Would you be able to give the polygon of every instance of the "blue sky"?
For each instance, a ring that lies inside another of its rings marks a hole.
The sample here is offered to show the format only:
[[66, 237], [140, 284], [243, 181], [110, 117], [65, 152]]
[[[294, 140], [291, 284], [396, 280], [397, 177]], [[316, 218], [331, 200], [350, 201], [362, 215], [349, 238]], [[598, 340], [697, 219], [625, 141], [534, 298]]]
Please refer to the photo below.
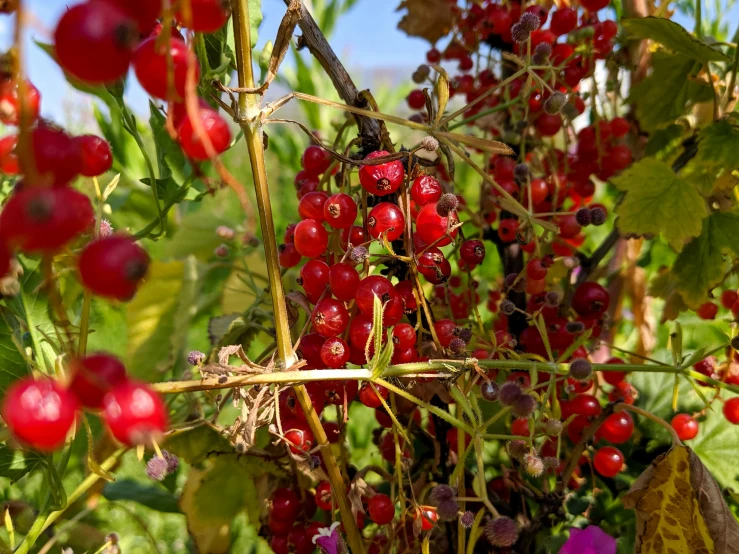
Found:
[[[395, 29], [401, 15], [395, 11], [400, 0], [359, 0], [354, 8], [344, 16], [330, 41], [341, 59], [351, 67], [359, 67], [370, 70], [374, 69], [411, 68], [423, 62], [428, 45], [423, 40], [410, 38]], [[37, 47], [32, 43], [32, 39], [50, 43], [55, 23], [67, 6], [77, 2], [67, 0], [25, 0], [25, 5], [34, 17], [25, 41], [25, 65], [30, 78], [42, 92], [42, 114], [61, 123], [75, 122], [75, 114], [85, 112], [89, 116], [89, 99], [75, 93], [67, 84], [59, 68]], [[260, 33], [259, 47], [268, 39], [274, 37], [285, 8], [284, 0], [262, 0], [264, 19]], [[134, 108], [146, 108], [146, 97], [133, 78], [129, 80], [128, 98]], [[12, 43], [13, 18], [1, 17], [0, 22], [0, 47], [4, 50]], [[739, 18], [739, 3], [726, 13], [722, 13], [723, 20], [735, 25]], [[682, 17], [679, 22], [685, 25], [692, 25]]]

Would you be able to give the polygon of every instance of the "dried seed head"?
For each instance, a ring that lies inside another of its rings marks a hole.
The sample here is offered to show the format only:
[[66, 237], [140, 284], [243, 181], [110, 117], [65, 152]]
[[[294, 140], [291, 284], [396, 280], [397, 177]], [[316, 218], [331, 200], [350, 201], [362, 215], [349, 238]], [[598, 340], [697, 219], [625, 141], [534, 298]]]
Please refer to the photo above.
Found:
[[572, 334], [576, 334], [581, 333], [584, 329], [584, 325], [582, 322], [574, 321], [568, 321], [565, 326], [567, 332]]
[[355, 263], [360, 263], [369, 258], [369, 253], [366, 247], [362, 246], [358, 246], [352, 248], [350, 256], [351, 260]]
[[465, 342], [465, 343], [469, 343], [472, 338], [472, 332], [469, 328], [463, 327], [457, 327], [453, 332], [455, 336], [459, 338]]
[[537, 30], [540, 26], [541, 22], [539, 18], [536, 14], [529, 12], [524, 12], [521, 16], [518, 23], [520, 25], [525, 29], [530, 32]]
[[500, 387], [499, 394], [499, 400], [502, 405], [507, 406], [511, 406], [515, 404], [518, 399], [522, 396], [522, 391], [520, 386], [518, 383], [511, 381], [507, 381]]
[[595, 207], [590, 210], [591, 223], [596, 226], [599, 226], [605, 223], [607, 214], [603, 208], [599, 207]]
[[508, 547], [514, 545], [518, 539], [519, 533], [519, 529], [517, 523], [513, 520], [504, 516], [490, 520], [485, 524], [484, 533], [487, 539], [493, 546], [502, 547]]
[[568, 269], [573, 269], [577, 267], [579, 267], [580, 263], [579, 259], [577, 257], [573, 256], [568, 256], [564, 258], [563, 257], [563, 262], [564, 266]]
[[552, 115], [558, 114], [560, 112], [567, 102], [567, 96], [559, 91], [555, 91], [544, 103], [544, 109], [547, 114]]
[[449, 349], [456, 354], [460, 354], [464, 352], [466, 348], [467, 344], [465, 341], [457, 337], [455, 337], [450, 341], [449, 345]]
[[537, 403], [536, 399], [532, 396], [527, 394], [522, 394], [512, 406], [512, 413], [517, 417], [529, 417], [534, 411], [536, 409]]
[[545, 433], [549, 436], [558, 436], [562, 431], [563, 426], [560, 420], [551, 419], [547, 421], [545, 428]]
[[162, 454], [164, 458], [167, 463], [167, 469], [168, 473], [173, 473], [178, 470], [179, 462], [178, 457], [170, 452], [166, 450], [162, 450]]
[[498, 399], [499, 391], [499, 386], [493, 381], [489, 381], [482, 384], [480, 388], [482, 397], [486, 400], [490, 402], [496, 401]]
[[456, 491], [453, 487], [446, 485], [436, 485], [430, 492], [430, 499], [434, 502], [438, 504], [444, 501], [453, 500], [456, 495]]
[[414, 83], [419, 84], [423, 83], [430, 75], [430, 68], [427, 64], [423, 64], [418, 66], [418, 67], [415, 71], [412, 76]]
[[531, 170], [527, 164], [522, 163], [515, 166], [513, 174], [516, 181], [520, 183], [526, 183], [531, 176]]
[[229, 250], [228, 246], [224, 244], [220, 245], [214, 249], [214, 254], [215, 256], [220, 258], [224, 258], [228, 257], [230, 251]]
[[591, 209], [584, 207], [577, 209], [575, 216], [576, 221], [580, 226], [584, 227], [590, 225], [592, 220], [591, 215]]
[[188, 363], [192, 366], [197, 366], [201, 364], [206, 359], [206, 355], [202, 352], [195, 350], [188, 353], [187, 359]]
[[538, 477], [543, 473], [544, 469], [544, 463], [542, 459], [536, 455], [530, 453], [525, 456], [523, 460], [522, 464], [526, 473], [533, 477]]
[[437, 511], [438, 515], [441, 520], [448, 521], [455, 520], [458, 516], [460, 507], [458, 503], [454, 500], [444, 500], [438, 504]]
[[528, 40], [530, 36], [530, 32], [519, 23], [515, 23], [511, 28], [511, 35], [514, 41], [518, 43], [524, 43]]
[[452, 193], [444, 193], [437, 203], [436, 209], [437, 213], [442, 217], [448, 217], [450, 213], [454, 211], [457, 207], [459, 203], [458, 198]]
[[515, 304], [511, 301], [506, 299], [500, 303], [500, 310], [503, 314], [508, 316], [514, 313], [516, 308]]
[[146, 463], [146, 473], [149, 478], [156, 481], [161, 481], [168, 475], [168, 464], [166, 460], [158, 456], [154, 456]]
[[569, 373], [572, 378], [580, 381], [584, 381], [588, 379], [592, 376], [592, 365], [587, 359], [583, 358], [577, 358], [571, 362], [569, 369]]
[[536, 46], [534, 53], [534, 62], [538, 65], [542, 64], [550, 57], [552, 50], [551, 44], [544, 42]]
[[220, 238], [227, 240], [232, 240], [235, 236], [235, 230], [223, 225], [216, 228], [216, 235]]
[[439, 147], [439, 142], [435, 137], [431, 136], [425, 136], [421, 141], [420, 145], [422, 149], [428, 152], [436, 152]]
[[475, 516], [473, 512], [470, 511], [466, 511], [459, 516], [459, 522], [465, 529], [469, 529], [474, 525]]
[[556, 457], [550, 456], [546, 456], [542, 458], [545, 468], [550, 469], [557, 468], [560, 464], [560, 460]]
[[100, 222], [99, 237], [103, 238], [107, 237], [113, 234], [113, 228], [110, 222], [106, 219], [102, 219]]
[[504, 281], [504, 285], [505, 289], [510, 289], [514, 284], [518, 276], [516, 273], [510, 273], [505, 277]]
[[508, 453], [510, 457], [517, 460], [521, 460], [524, 456], [528, 454], [530, 450], [529, 445], [525, 441], [519, 440], [513, 440], [508, 443], [506, 448]]
[[545, 296], [545, 302], [547, 306], [551, 307], [555, 307], [559, 306], [560, 302], [560, 297], [558, 292], [554, 291], [548, 291]]

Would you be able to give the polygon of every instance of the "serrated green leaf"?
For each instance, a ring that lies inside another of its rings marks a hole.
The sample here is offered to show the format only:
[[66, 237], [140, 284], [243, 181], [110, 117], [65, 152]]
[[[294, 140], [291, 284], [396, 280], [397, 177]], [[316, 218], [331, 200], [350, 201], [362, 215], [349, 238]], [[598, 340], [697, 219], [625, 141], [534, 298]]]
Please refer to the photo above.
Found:
[[689, 57], [665, 52], [655, 52], [652, 58], [652, 73], [646, 78], [632, 87], [629, 96], [629, 102], [636, 105], [636, 111], [641, 128], [650, 133], [665, 123], [670, 123], [687, 113], [691, 106], [697, 103], [711, 101], [713, 97], [713, 91], [710, 85], [704, 81], [698, 80], [691, 76], [695, 70], [699, 69], [699, 64]]
[[706, 300], [708, 291], [721, 282], [725, 269], [723, 254], [729, 250], [739, 254], [739, 214], [723, 212], [716, 212], [704, 220], [700, 235], [694, 239], [685, 247], [677, 258], [673, 267], [673, 274], [676, 279], [676, 286], [687, 305], [692, 308], [696, 308]]
[[263, 17], [261, 9], [261, 0], [248, 0], [250, 30], [251, 48], [255, 47], [258, 41], [258, 31], [262, 21], [263, 21]]
[[159, 485], [153, 484], [149, 485], [130, 479], [123, 479], [115, 482], [106, 484], [102, 492], [103, 497], [109, 500], [114, 501], [126, 500], [136, 502], [153, 510], [165, 513], [180, 513], [177, 497]]
[[[156, 149], [156, 156], [158, 168], [158, 172], [161, 179], [172, 178], [176, 185], [181, 185], [191, 173], [191, 167], [183, 153], [181, 148], [174, 142], [166, 128], [166, 117], [151, 100], [149, 104], [150, 112], [149, 123], [151, 128], [153, 141]], [[165, 195], [160, 197], [166, 199]]]
[[187, 428], [175, 430], [167, 435], [162, 447], [176, 455], [192, 465], [199, 465], [211, 455], [217, 456], [222, 454], [235, 452], [233, 445], [212, 426], [204, 422]]
[[709, 410], [706, 415], [705, 421], [700, 422], [699, 432], [696, 438], [690, 441], [689, 445], [698, 456], [717, 481], [723, 487], [737, 487], [737, 474], [735, 461], [739, 455], [739, 435], [736, 431], [736, 426], [728, 422], [719, 409], [717, 412]]
[[612, 180], [615, 186], [626, 193], [623, 201], [614, 211], [619, 217], [616, 223], [622, 234], [651, 235], [661, 234], [674, 249], [680, 250], [686, 241], [700, 234], [702, 220], [708, 215], [704, 200], [694, 188], [679, 177], [665, 163], [652, 159], [643, 159]]
[[714, 171], [722, 169], [730, 171], [739, 167], [739, 123], [736, 118], [732, 117], [714, 123], [703, 129], [699, 136], [699, 143], [695, 163], [704, 165]]
[[728, 62], [732, 60], [722, 52], [711, 47], [693, 36], [682, 26], [668, 19], [650, 16], [644, 18], [622, 19], [620, 23], [631, 34], [640, 38], [653, 40], [682, 55], [703, 63], [711, 61]]
[[27, 474], [44, 467], [46, 460], [43, 456], [35, 452], [23, 451], [10, 449], [4, 444], [0, 444], [0, 477], [6, 478], [12, 483], [17, 481]]
[[665, 160], [669, 159], [681, 144], [685, 129], [682, 125], [676, 124], [671, 124], [664, 128], [655, 131], [650, 137], [646, 145], [644, 155], [646, 157], [653, 157], [660, 160]]
[[10, 385], [15, 381], [20, 378], [28, 375], [28, 367], [25, 359], [18, 348], [22, 348], [21, 340], [19, 329], [11, 329], [8, 325], [17, 325], [12, 315], [4, 310], [6, 317], [0, 320], [0, 397], [4, 397], [5, 392]]

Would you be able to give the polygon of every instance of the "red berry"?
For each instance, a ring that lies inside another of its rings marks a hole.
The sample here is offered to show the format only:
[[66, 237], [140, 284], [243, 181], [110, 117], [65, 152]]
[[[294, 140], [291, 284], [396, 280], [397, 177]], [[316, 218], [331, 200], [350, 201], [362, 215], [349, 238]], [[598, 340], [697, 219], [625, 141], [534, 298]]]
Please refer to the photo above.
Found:
[[317, 303], [313, 311], [311, 319], [315, 330], [321, 335], [325, 337], [334, 337], [340, 334], [345, 330], [349, 323], [349, 315], [343, 303], [337, 300], [330, 298], [324, 298]]
[[600, 10], [606, 7], [610, 2], [610, 0], [581, 0], [580, 3], [582, 7], [591, 12], [595, 12]]
[[329, 268], [329, 284], [335, 297], [343, 301], [348, 302], [354, 299], [360, 280], [359, 274], [355, 268], [346, 263], [336, 263]]
[[72, 139], [79, 149], [80, 153], [80, 166], [79, 171], [83, 176], [92, 177], [101, 175], [111, 168], [113, 160], [110, 144], [102, 138], [94, 135], [81, 135]]
[[580, 316], [596, 315], [600, 315], [608, 309], [610, 301], [610, 297], [606, 289], [596, 282], [585, 282], [578, 287], [573, 294], [572, 303], [573, 308]]
[[331, 337], [326, 340], [321, 348], [321, 359], [327, 368], [336, 369], [344, 367], [348, 361], [350, 356], [350, 349], [347, 343], [342, 339], [338, 337]]
[[520, 224], [517, 219], [509, 218], [500, 221], [498, 229], [498, 234], [501, 240], [506, 243], [515, 241]]
[[541, 258], [532, 258], [527, 264], [526, 269], [527, 275], [530, 279], [537, 280], [544, 279], [547, 274], [547, 268], [542, 262]]
[[443, 347], [448, 347], [452, 340], [455, 337], [454, 332], [457, 326], [451, 319], [439, 319], [434, 324], [434, 329], [440, 344]]
[[617, 117], [610, 121], [610, 126], [612, 135], [617, 138], [624, 136], [628, 133], [630, 126], [629, 122], [625, 118]]
[[[26, 175], [37, 174], [36, 178], [40, 179], [39, 183], [34, 182], [33, 184], [51, 184], [56, 186], [65, 185], [79, 174], [82, 165], [81, 152], [79, 145], [72, 137], [62, 130], [45, 124], [40, 124], [31, 131], [31, 144], [33, 152], [33, 157], [21, 158], [21, 167]], [[34, 163], [36, 167], [31, 167], [29, 163]]]
[[26, 80], [24, 89], [25, 95], [23, 103], [18, 96], [20, 92], [17, 80], [9, 80], [0, 84], [0, 122], [9, 125], [20, 125], [21, 109], [25, 109], [27, 113], [27, 120], [30, 125], [37, 120], [40, 112], [40, 94], [37, 88], [31, 83]]
[[[627, 374], [626, 372], [610, 371], [603, 371], [602, 373], [604, 381], [609, 384], [614, 386], [621, 382], [625, 379]], [[607, 360], [605, 364], [624, 364], [623, 360], [614, 357]]]
[[460, 256], [464, 261], [464, 262], [470, 266], [478, 265], [483, 262], [485, 255], [485, 247], [481, 240], [471, 239], [473, 240], [467, 240], [460, 246]]
[[674, 416], [671, 421], [671, 425], [676, 432], [680, 440], [684, 441], [686, 440], [690, 440], [696, 437], [699, 431], [699, 423], [691, 416], [688, 414], [682, 413]]
[[[368, 192], [379, 196], [383, 196], [395, 192], [400, 186], [404, 177], [404, 169], [401, 161], [397, 160], [377, 165], [361, 165], [359, 172], [359, 177], [362, 187]], [[365, 159], [370, 160], [389, 155], [388, 151], [377, 151], [369, 154]]]
[[308, 193], [301, 197], [298, 206], [298, 213], [301, 219], [313, 219], [317, 221], [324, 221], [324, 208], [329, 196], [324, 191], [314, 191]]
[[429, 63], [435, 64], [441, 61], [441, 54], [439, 50], [435, 48], [431, 48], [426, 54], [426, 58]]
[[572, 413], [585, 416], [596, 416], [601, 413], [602, 409], [597, 399], [593, 395], [579, 394], [571, 402], [571, 407]]
[[301, 160], [301, 164], [305, 171], [312, 175], [319, 175], [324, 173], [330, 167], [332, 159], [330, 154], [325, 150], [319, 146], [315, 145], [309, 145], [303, 153]]
[[601, 475], [605, 477], [615, 477], [620, 471], [624, 464], [624, 457], [620, 450], [614, 447], [606, 446], [597, 451], [593, 459], [593, 463], [596, 471]]
[[721, 295], [721, 303], [724, 308], [728, 309], [732, 309], [739, 299], [739, 295], [736, 291], [732, 290], [724, 290]]
[[64, 187], [60, 188], [27, 187], [11, 195], [0, 214], [0, 236], [4, 237], [10, 246], [25, 252], [55, 252], [71, 240], [91, 228], [94, 222], [94, 212], [88, 197], [72, 189]]
[[15, 437], [37, 450], [49, 452], [62, 447], [74, 422], [79, 405], [76, 398], [67, 390], [63, 388], [54, 380], [47, 378], [35, 380], [30, 376], [17, 381], [7, 390], [0, 412], [4, 421]]
[[423, 206], [430, 203], [438, 201], [443, 192], [441, 185], [432, 175], [419, 175], [414, 181], [411, 187], [410, 192], [411, 197], [417, 206]]
[[278, 255], [280, 266], [284, 268], [290, 268], [296, 266], [301, 261], [302, 257], [295, 247], [296, 246], [291, 243], [280, 245]]
[[416, 344], [416, 333], [414, 327], [406, 323], [402, 323], [394, 327], [393, 332], [393, 341], [396, 349], [405, 350], [411, 348]]
[[283, 422], [284, 437], [288, 443], [290, 451], [294, 454], [298, 454], [302, 452], [308, 452], [313, 447], [314, 437], [307, 422], [300, 420], [293, 420], [288, 422]]
[[428, 531], [433, 529], [438, 518], [438, 514], [435, 508], [428, 506], [423, 506], [421, 510], [414, 515], [415, 519], [421, 519], [421, 527], [423, 531]]
[[455, 212], [451, 212], [448, 217], [444, 217], [438, 214], [436, 202], [423, 206], [418, 215], [416, 221], [416, 231], [420, 239], [427, 244], [434, 244], [434, 246], [441, 247], [450, 244], [457, 235], [458, 229], [454, 229], [448, 233], [448, 229], [459, 221]]
[[124, 11], [109, 2], [95, 1], [74, 5], [63, 14], [57, 25], [54, 37], [56, 57], [62, 68], [75, 77], [87, 83], [99, 84], [113, 82], [125, 76], [132, 57], [132, 48], [139, 34], [137, 25]]
[[349, 336], [351, 344], [364, 350], [372, 332], [373, 320], [371, 314], [361, 313], [352, 318], [349, 329]]
[[186, 114], [178, 129], [178, 141], [185, 154], [192, 159], [198, 161], [204, 161], [209, 159], [209, 150], [206, 146], [206, 142], [200, 133], [201, 129], [209, 141], [214, 155], [222, 154], [229, 146], [231, 141], [231, 132], [227, 122], [215, 110], [208, 108], [199, 108], [196, 117], [200, 125], [195, 125], [189, 114]]
[[222, 0], [190, 0], [190, 13], [191, 17], [186, 22], [182, 9], [178, 10], [176, 17], [183, 25], [195, 31], [209, 33], [219, 30], [226, 22], [230, 15], [230, 2]]
[[362, 312], [371, 316], [374, 311], [374, 301], [375, 297], [379, 298], [384, 307], [383, 314], [383, 326], [388, 327], [398, 323], [403, 316], [404, 310], [402, 299], [395, 290], [391, 282], [385, 277], [377, 275], [371, 275], [362, 280], [359, 284], [355, 298], [357, 305]]
[[446, 282], [451, 273], [451, 266], [441, 250], [435, 247], [427, 247], [422, 255], [418, 258], [417, 269], [431, 284], [440, 284]]
[[542, 136], [549, 137], [556, 135], [562, 127], [562, 117], [558, 114], [552, 115], [545, 113], [543, 113], [537, 117], [535, 124], [538, 131]]
[[389, 242], [396, 240], [403, 235], [405, 224], [405, 220], [402, 212], [398, 206], [389, 202], [381, 202], [372, 208], [368, 216], [367, 223], [367, 228], [369, 233], [373, 238], [379, 239], [383, 234]]
[[[270, 547], [275, 554], [290, 554], [289, 546], [288, 541], [288, 536], [283, 534], [276, 534], [271, 537], [270, 543]], [[276, 533], [276, 529], [272, 527], [270, 519], [270, 529]], [[287, 526], [287, 522], [285, 522], [285, 526]]]
[[328, 233], [320, 222], [313, 219], [307, 219], [298, 223], [295, 228], [294, 239], [294, 245], [299, 254], [308, 258], [314, 258], [323, 254], [326, 250], [328, 243]]
[[329, 483], [324, 480], [317, 485], [315, 497], [317, 506], [321, 509], [325, 511], [332, 511], [332, 502], [331, 487]]
[[375, 524], [380, 525], [389, 524], [394, 519], [395, 513], [395, 507], [391, 498], [384, 494], [376, 494], [368, 500], [368, 510], [370, 517]]
[[352, 226], [357, 217], [358, 209], [356, 202], [348, 195], [343, 193], [339, 193], [333, 195], [326, 200], [323, 207], [323, 217], [330, 226], [336, 229], [345, 229]]
[[610, 442], [616, 444], [620, 444], [627, 441], [632, 436], [634, 428], [634, 423], [632, 417], [626, 412], [618, 412], [610, 415], [604, 422], [599, 429], [600, 436]]
[[95, 353], [82, 358], [73, 360], [70, 365], [73, 376], [69, 388], [83, 406], [94, 409], [101, 409], [103, 405], [103, 398], [110, 389], [125, 382], [127, 378], [125, 367], [121, 361], [114, 356], [103, 353]]
[[573, 9], [564, 7], [557, 10], [552, 14], [552, 19], [550, 25], [550, 30], [557, 35], [563, 35], [568, 33], [577, 27], [577, 11]]
[[426, 104], [426, 100], [423, 91], [419, 89], [415, 89], [409, 93], [406, 99], [409, 106], [412, 110], [421, 110], [425, 108]]
[[[157, 20], [162, 14], [162, 0], [110, 0], [126, 13], [129, 17], [137, 22], [139, 30], [142, 35], [147, 35], [153, 32], [157, 35]], [[174, 28], [171, 34], [179, 33]]]
[[105, 396], [103, 401], [104, 411], [104, 419], [113, 436], [122, 443], [129, 446], [140, 444], [146, 444], [154, 437], [164, 432], [167, 425], [166, 406], [160, 397], [147, 385], [133, 380], [129, 380], [112, 388]]
[[130, 300], [135, 293], [142, 279], [146, 276], [149, 265], [149, 258], [146, 252], [129, 237], [117, 235], [113, 235], [92, 242], [85, 247], [78, 261], [78, 268], [83, 285], [95, 294], [100, 296], [117, 299], [123, 301]]
[[349, 244], [356, 246], [363, 244], [369, 240], [363, 226], [353, 225], [342, 230], [341, 237], [341, 246], [346, 250]]
[[726, 401], [723, 406], [723, 413], [725, 417], [730, 423], [735, 424], [739, 424], [739, 397], [733, 397]]
[[[184, 40], [170, 36], [168, 44], [163, 41], [163, 37], [153, 36], [141, 42], [134, 52], [133, 65], [136, 76], [143, 89], [153, 97], [163, 99], [173, 99], [181, 101], [185, 98], [185, 90], [189, 63], [193, 65], [195, 84], [200, 79], [200, 66], [194, 58], [189, 62], [191, 58], [190, 50]], [[170, 78], [172, 89], [168, 90]], [[172, 71], [168, 71], [171, 62]]]
[[374, 385], [374, 389], [369, 383], [364, 383], [359, 390], [359, 399], [361, 403], [370, 408], [378, 408], [383, 405], [381, 399], [386, 400], [390, 391], [381, 385]]
[[323, 293], [329, 281], [329, 267], [325, 262], [315, 259], [307, 261], [300, 271], [300, 283], [304, 290], [310, 295], [319, 295]]
[[699, 307], [696, 311], [697, 315], [704, 320], [714, 320], [718, 312], [718, 307], [715, 303], [711, 302], [706, 302]]
[[1, 172], [7, 175], [16, 175], [20, 173], [19, 161], [17, 156], [16, 147], [18, 139], [17, 135], [10, 135], [0, 139], [0, 172]]

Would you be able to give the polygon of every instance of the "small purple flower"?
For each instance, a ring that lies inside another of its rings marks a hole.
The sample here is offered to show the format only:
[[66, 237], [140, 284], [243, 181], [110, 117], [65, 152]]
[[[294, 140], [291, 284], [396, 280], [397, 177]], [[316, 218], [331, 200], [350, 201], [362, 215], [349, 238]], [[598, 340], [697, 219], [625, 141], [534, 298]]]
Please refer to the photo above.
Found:
[[325, 554], [343, 554], [346, 552], [346, 548], [337, 530], [340, 525], [340, 522], [333, 522], [330, 527], [318, 528], [318, 534], [313, 537], [312, 541], [320, 547]]
[[590, 525], [584, 529], [571, 528], [569, 538], [559, 551], [559, 554], [615, 554], [617, 549], [616, 540], [598, 527]]

